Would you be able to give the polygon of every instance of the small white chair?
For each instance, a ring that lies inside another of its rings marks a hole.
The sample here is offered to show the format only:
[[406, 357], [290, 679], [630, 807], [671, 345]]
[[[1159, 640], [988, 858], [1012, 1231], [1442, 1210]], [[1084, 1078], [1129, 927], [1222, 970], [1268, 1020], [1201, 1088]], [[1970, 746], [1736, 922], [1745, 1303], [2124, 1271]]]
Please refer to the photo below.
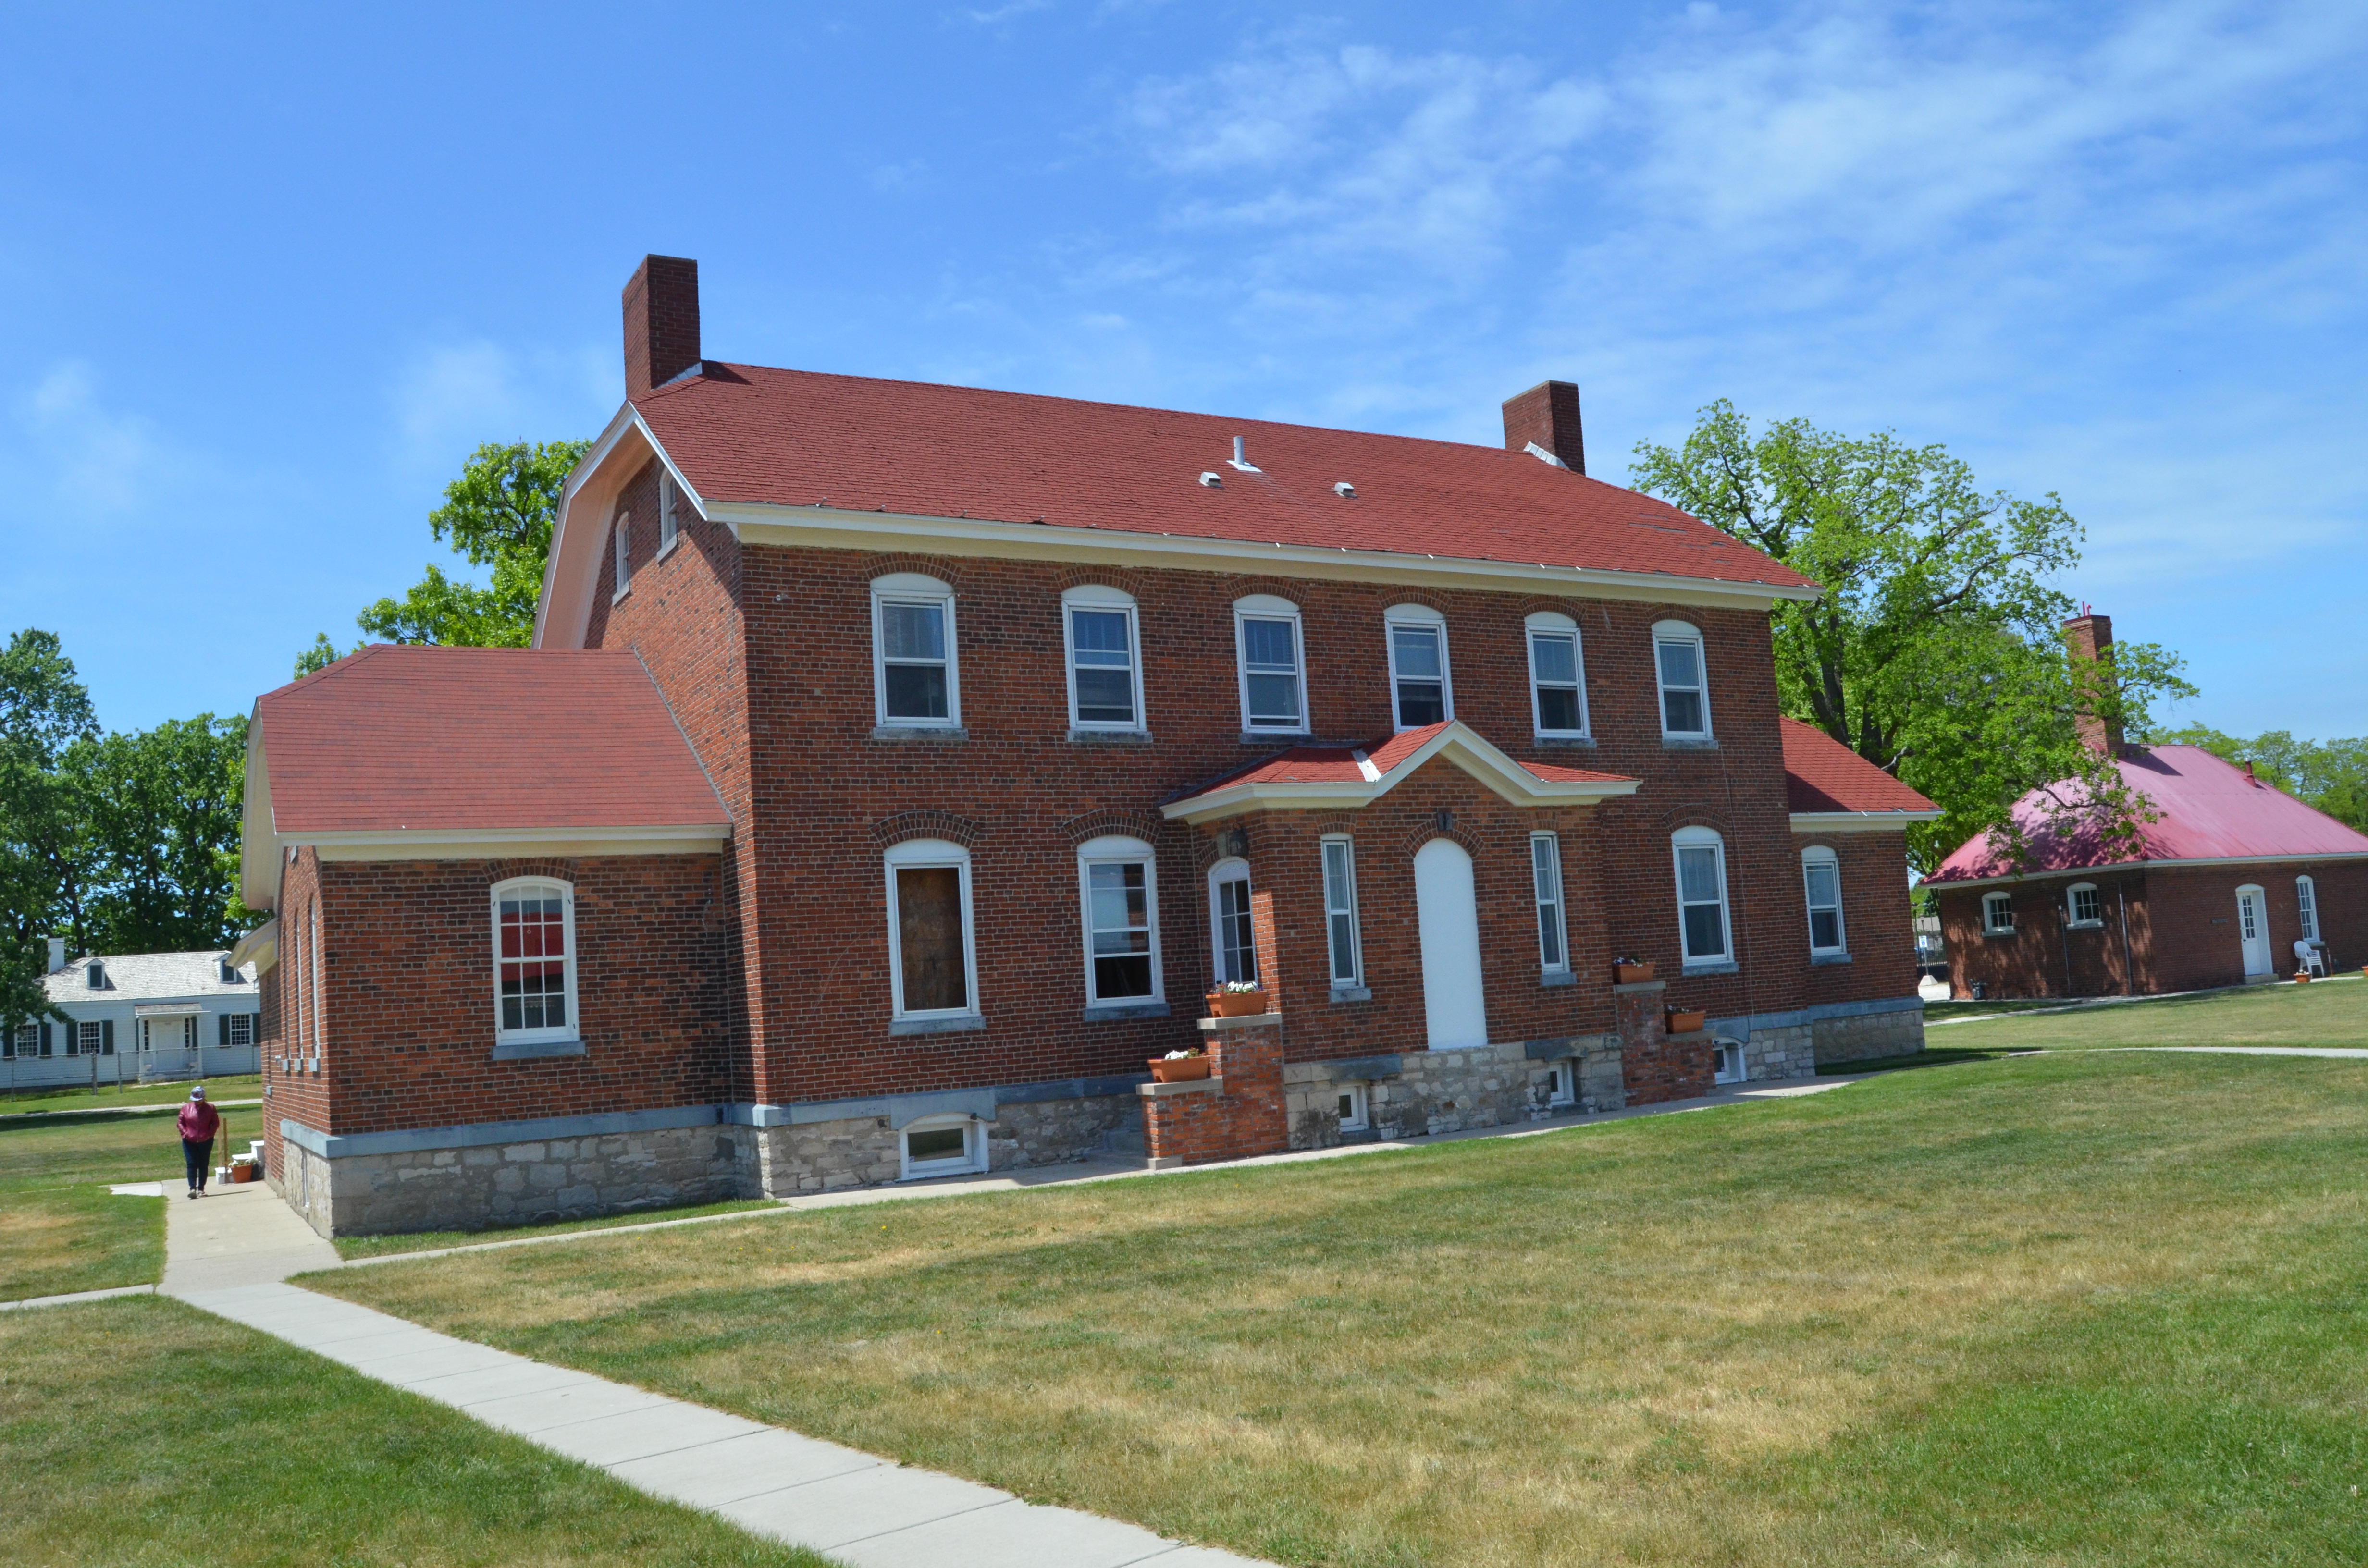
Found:
[[2318, 945], [2307, 939], [2296, 939], [2293, 945], [2297, 971], [2310, 971], [2324, 979], [2328, 973], [2327, 963]]

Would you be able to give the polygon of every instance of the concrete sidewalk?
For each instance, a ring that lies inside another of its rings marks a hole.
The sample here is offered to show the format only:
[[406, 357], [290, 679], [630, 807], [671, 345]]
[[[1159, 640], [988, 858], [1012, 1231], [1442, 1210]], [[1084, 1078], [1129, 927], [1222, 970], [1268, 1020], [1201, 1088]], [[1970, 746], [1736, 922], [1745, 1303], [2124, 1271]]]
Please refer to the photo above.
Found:
[[2189, 1045], [2185, 1046], [2142, 1046], [2119, 1048], [2124, 1050], [2268, 1056], [2305, 1057], [2356, 1060], [2368, 1059], [2368, 1048], [2332, 1048], [2224, 1045]]

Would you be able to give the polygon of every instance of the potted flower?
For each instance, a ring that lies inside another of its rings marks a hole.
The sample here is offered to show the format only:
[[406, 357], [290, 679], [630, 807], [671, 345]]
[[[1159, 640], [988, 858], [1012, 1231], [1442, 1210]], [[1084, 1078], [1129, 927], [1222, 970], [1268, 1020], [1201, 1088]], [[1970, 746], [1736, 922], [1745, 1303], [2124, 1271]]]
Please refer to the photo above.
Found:
[[1656, 961], [1622, 957], [1615, 960], [1615, 975], [1617, 983], [1627, 984], [1646, 983], [1655, 979]]
[[1212, 1017], [1227, 1017], [1263, 1014], [1269, 1010], [1267, 994], [1258, 982], [1225, 982], [1222, 986], [1207, 994], [1206, 999]]
[[1156, 1083], [1173, 1083], [1208, 1079], [1212, 1064], [1205, 1052], [1198, 1049], [1180, 1049], [1147, 1062]]
[[2298, 984], [2308, 984], [2311, 981], [2312, 977], [2307, 970], [2297, 969], [2294, 976], [2294, 983]]
[[1706, 1023], [1706, 1010], [1683, 1010], [1670, 1009], [1664, 1014], [1667, 1032], [1672, 1034], [1694, 1033], [1702, 1029]]

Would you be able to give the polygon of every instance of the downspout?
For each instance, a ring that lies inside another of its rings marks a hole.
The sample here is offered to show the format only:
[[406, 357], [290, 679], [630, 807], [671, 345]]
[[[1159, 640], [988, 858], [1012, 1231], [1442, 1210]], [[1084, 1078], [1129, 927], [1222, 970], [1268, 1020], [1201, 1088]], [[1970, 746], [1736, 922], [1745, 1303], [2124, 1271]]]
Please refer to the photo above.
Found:
[[2069, 891], [2064, 893], [2065, 903], [2058, 908], [2059, 926], [2059, 937], [2063, 953], [2066, 981], [2066, 990], [2064, 994], [2067, 999], [2073, 996], [2073, 979], [2069, 950]]
[[2120, 902], [2122, 936], [2124, 951], [2124, 995], [2135, 994], [2135, 980], [2128, 930], [2125, 882], [2117, 879], [2117, 894]]

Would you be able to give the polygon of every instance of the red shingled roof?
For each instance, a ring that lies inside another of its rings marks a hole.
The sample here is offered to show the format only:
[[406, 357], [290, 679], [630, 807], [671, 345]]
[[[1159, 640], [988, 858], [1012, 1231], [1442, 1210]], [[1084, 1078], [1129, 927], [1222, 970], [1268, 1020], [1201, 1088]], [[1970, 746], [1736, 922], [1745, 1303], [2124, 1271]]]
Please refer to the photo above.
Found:
[[[1452, 726], [1495, 752], [1477, 733], [1450, 722], [1402, 732], [1364, 747], [1302, 744], [1247, 764], [1183, 793], [1170, 802], [1171, 809], [1185, 809], [1203, 798], [1247, 785], [1386, 785], [1394, 776], [1410, 765], [1424, 747]], [[1543, 782], [1636, 786], [1637, 780], [1622, 775], [1522, 761], [1494, 754]]]
[[[1340, 548], [1802, 588], [1808, 579], [1667, 504], [1513, 452], [1472, 445], [993, 391], [707, 362], [701, 372], [636, 399], [635, 407], [702, 500], [863, 510], [1319, 548]], [[1227, 465], [1237, 435], [1258, 473]], [[1222, 489], [1202, 486], [1202, 472], [1222, 475]], [[1333, 493], [1343, 480], [1356, 487], [1353, 499]]]
[[730, 818], [641, 663], [631, 651], [547, 651], [375, 645], [259, 699], [256, 714], [268, 774], [273, 830], [283, 837], [352, 832], [727, 826]]
[[1817, 728], [1786, 717], [1781, 722], [1789, 811], [1795, 813], [1907, 812], [1931, 812], [1939, 810], [1932, 801]]
[[[2368, 837], [2198, 746], [2129, 746], [2115, 765], [2125, 783], [2152, 801], [2159, 820], [2141, 825], [2145, 844], [2137, 860], [2285, 859], [2368, 855]], [[2036, 790], [2013, 808], [2028, 836], [2029, 858], [2021, 872], [2067, 870], [2129, 861], [2127, 852], [2107, 848], [2095, 830], [2085, 827], [2067, 835], [2048, 830]], [[1937, 883], [1999, 878], [2018, 873], [1985, 834], [1967, 840], [1927, 881]], [[2078, 784], [2058, 784], [2055, 791], [2068, 802], [2083, 798]]]

